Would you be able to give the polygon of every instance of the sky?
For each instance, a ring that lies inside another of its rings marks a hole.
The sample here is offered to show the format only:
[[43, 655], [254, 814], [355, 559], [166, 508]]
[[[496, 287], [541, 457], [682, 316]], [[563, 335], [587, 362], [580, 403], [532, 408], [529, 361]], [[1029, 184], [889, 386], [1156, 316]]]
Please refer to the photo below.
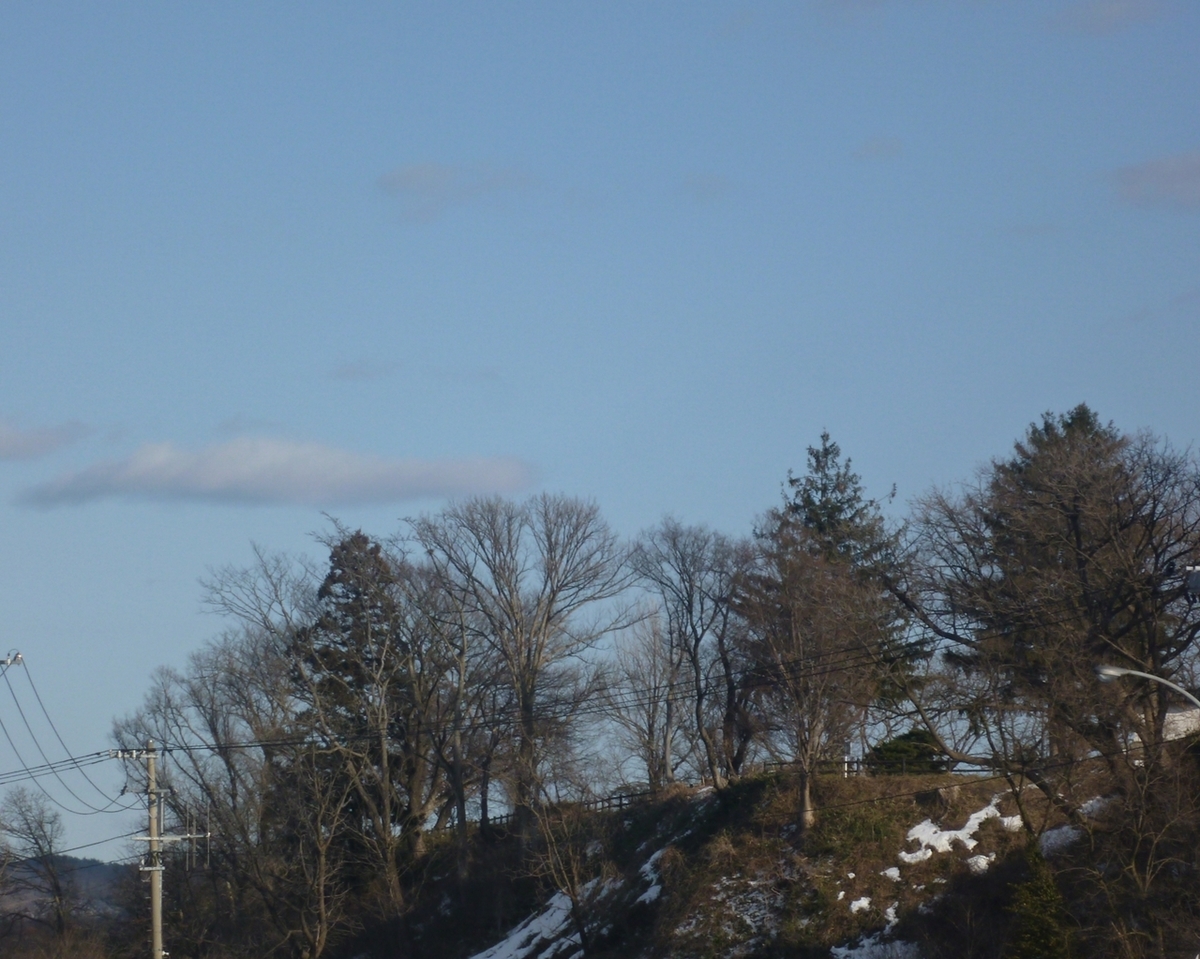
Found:
[[[827, 429], [875, 496], [895, 488], [894, 516], [929, 488], [965, 481], [1043, 414], [1085, 403], [1123, 430], [1151, 429], [1182, 448], [1197, 443], [1200, 258], [1200, 4], [1177, 0], [791, 0], [782, 3], [364, 3], [9, 4], [0, 33], [0, 649], [23, 654], [0, 688], [0, 773], [109, 748], [112, 719], [138, 708], [157, 666], [175, 666], [226, 625], [203, 609], [201, 582], [216, 569], [250, 565], [255, 547], [317, 556], [332, 518], [382, 537], [458, 496], [554, 491], [594, 500], [620, 535], [632, 537], [666, 515], [743, 535]], [[104, 807], [124, 782], [118, 760], [88, 767], [98, 791], [74, 772], [39, 782], [64, 807]], [[107, 859], [131, 848], [101, 840], [140, 828], [132, 814], [64, 815], [68, 843]]]

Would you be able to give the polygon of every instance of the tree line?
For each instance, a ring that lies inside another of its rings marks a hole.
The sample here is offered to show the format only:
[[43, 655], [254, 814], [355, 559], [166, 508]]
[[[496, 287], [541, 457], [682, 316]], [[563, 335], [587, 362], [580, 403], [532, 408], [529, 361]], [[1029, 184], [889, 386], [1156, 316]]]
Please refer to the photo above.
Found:
[[1131, 681], [1102, 685], [1094, 669], [1103, 662], [1193, 685], [1200, 612], [1187, 584], [1200, 536], [1200, 469], [1193, 455], [1147, 433], [1125, 435], [1084, 406], [1044, 417], [970, 482], [924, 495], [904, 518], [890, 521], [826, 432], [749, 536], [734, 537], [669, 518], [624, 544], [591, 502], [546, 493], [527, 500], [472, 498], [407, 522], [385, 538], [333, 524], [322, 563], [258, 551], [252, 567], [221, 569], [205, 585], [206, 603], [231, 625], [178, 670], [159, 670], [140, 710], [115, 724], [115, 739], [125, 749], [153, 740], [166, 748], [167, 809], [178, 823], [203, 821], [213, 836], [209, 867], [168, 882], [174, 935], [198, 955], [288, 955], [315, 959], [366, 925], [402, 917], [411, 906], [432, 832], [453, 847], [454, 870], [465, 884], [483, 843], [507, 843], [519, 871], [567, 885], [576, 865], [555, 843], [566, 819], [548, 814], [617, 787], [662, 790], [681, 780], [724, 788], [764, 760], [788, 762], [800, 780], [797, 825], [810, 828], [818, 815], [812, 785], [823, 765], [852, 749], [886, 772], [888, 755], [909, 755], [933, 768], [983, 769], [1008, 780], [1031, 834], [1044, 829], [1046, 803], [1075, 823], [1091, 823], [1097, 768], [1131, 822], [1106, 833], [1111, 864], [1085, 879], [1131, 931], [1165, 905], [1156, 898], [1167, 866], [1195, 871], [1198, 824], [1167, 719], [1174, 700], [1163, 686]]

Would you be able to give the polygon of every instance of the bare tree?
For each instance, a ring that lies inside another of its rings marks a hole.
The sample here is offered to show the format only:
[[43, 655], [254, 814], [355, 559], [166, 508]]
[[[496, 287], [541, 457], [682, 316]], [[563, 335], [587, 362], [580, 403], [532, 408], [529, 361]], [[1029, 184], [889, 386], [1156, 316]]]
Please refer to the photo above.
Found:
[[682, 646], [673, 642], [663, 626], [662, 617], [656, 613], [645, 617], [617, 638], [610, 670], [610, 681], [604, 692], [607, 715], [616, 728], [617, 741], [626, 753], [641, 762], [649, 789], [659, 790], [675, 781], [677, 769], [692, 756], [686, 737], [680, 735], [681, 709], [687, 699], [681, 693], [684, 659]]
[[577, 704], [561, 694], [576, 684], [580, 656], [623, 618], [611, 603], [626, 586], [620, 547], [594, 504], [544, 493], [524, 503], [491, 498], [469, 500], [413, 522], [413, 539], [419, 544], [500, 660], [515, 712], [512, 723], [511, 777], [517, 828], [526, 842], [531, 836], [545, 750], [549, 741], [569, 722]]
[[770, 531], [760, 535], [758, 563], [739, 580], [736, 608], [748, 627], [747, 645], [754, 662], [754, 681], [773, 731], [783, 741], [786, 757], [796, 768], [800, 785], [799, 825], [806, 830], [816, 821], [810, 785], [822, 762], [841, 755], [844, 742], [861, 723], [864, 712], [879, 690], [881, 651], [877, 588], [861, 580], [849, 565], [827, 557], [806, 528], [784, 513], [775, 513]]
[[443, 674], [439, 692], [433, 702], [436, 711], [431, 720], [432, 744], [444, 775], [443, 790], [447, 800], [438, 811], [439, 824], [452, 817], [455, 833], [457, 875], [461, 881], [466, 878], [469, 831], [469, 804], [477, 800], [480, 828], [489, 831], [489, 796], [492, 768], [504, 739], [502, 717], [511, 711], [511, 699], [502, 681], [503, 667], [492, 645], [485, 641], [486, 624], [462, 602], [462, 595], [432, 562], [425, 561], [403, 580], [410, 606], [436, 638]]
[[668, 638], [680, 655], [687, 676], [691, 734], [698, 740], [703, 772], [719, 787], [741, 772], [756, 728], [749, 707], [749, 690], [743, 682], [744, 667], [735, 638], [737, 627], [731, 601], [735, 582], [749, 555], [748, 548], [704, 527], [686, 527], [669, 517], [642, 535], [631, 551], [630, 564], [638, 579], [659, 597]]
[[19, 904], [14, 919], [43, 926], [58, 938], [65, 937], [70, 923], [73, 901], [69, 874], [64, 871], [61, 855], [64, 832], [61, 817], [43, 796], [22, 787], [16, 787], [8, 792], [0, 809], [0, 831], [5, 837], [8, 895]]
[[583, 956], [593, 955], [606, 918], [602, 906], [614, 889], [613, 881], [617, 876], [616, 869], [607, 857], [607, 818], [588, 813], [580, 804], [552, 802], [548, 794], [534, 806], [539, 842], [533, 861], [533, 874], [546, 882], [566, 900], [569, 915]]
[[[295, 632], [315, 617], [317, 580], [309, 567], [260, 553], [258, 565], [249, 570], [222, 570], [210, 585], [209, 598], [215, 608], [235, 614], [241, 625], [194, 653], [184, 670], [160, 669], [141, 709], [115, 724], [114, 737], [123, 748], [141, 748], [149, 738], [164, 746], [161, 778], [169, 817], [179, 826], [202, 821], [212, 834], [208, 869], [176, 876], [175, 895], [190, 897], [170, 935], [199, 956], [236, 948], [248, 956], [275, 952], [316, 959], [353, 924], [350, 877], [345, 845], [350, 799], [346, 777], [332, 777], [337, 751], [302, 722], [291, 646]], [[140, 765], [129, 765], [130, 777], [144, 786]]]

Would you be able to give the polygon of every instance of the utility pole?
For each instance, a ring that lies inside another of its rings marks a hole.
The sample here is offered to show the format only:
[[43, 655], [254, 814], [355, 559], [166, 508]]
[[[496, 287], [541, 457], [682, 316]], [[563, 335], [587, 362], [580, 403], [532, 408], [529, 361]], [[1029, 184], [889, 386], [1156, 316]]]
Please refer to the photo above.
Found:
[[161, 834], [162, 810], [162, 790], [158, 788], [156, 763], [157, 749], [153, 740], [148, 740], [144, 750], [114, 750], [110, 752], [111, 757], [123, 759], [146, 760], [148, 812], [148, 835], [133, 838], [149, 843], [147, 862], [139, 867], [140, 871], [149, 873], [151, 908], [151, 948], [150, 959], [164, 959], [170, 955], [163, 947], [162, 911], [163, 843], [178, 841], [193, 841], [201, 838], [208, 839], [212, 833], [194, 834], [190, 831], [184, 835], [165, 835]]
[[151, 916], [151, 959], [163, 959], [162, 910], [162, 872], [161, 841], [159, 833], [159, 823], [161, 812], [161, 799], [158, 793], [156, 775], [156, 753], [154, 741], [149, 739], [146, 750], [147, 770], [147, 790], [149, 813], [148, 841], [149, 845], [149, 863], [145, 868], [150, 874]]

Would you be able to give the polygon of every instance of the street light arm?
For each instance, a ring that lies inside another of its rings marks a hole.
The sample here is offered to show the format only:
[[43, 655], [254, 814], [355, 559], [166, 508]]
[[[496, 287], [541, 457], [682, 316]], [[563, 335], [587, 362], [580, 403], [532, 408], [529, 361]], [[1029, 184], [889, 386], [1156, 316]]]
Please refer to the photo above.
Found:
[[1175, 690], [1186, 698], [1198, 708], [1200, 708], [1200, 699], [1180, 686], [1160, 676], [1132, 669], [1107, 665], [1100, 665], [1095, 668], [1101, 682], [1127, 675], [1139, 677], [1153, 681]]

